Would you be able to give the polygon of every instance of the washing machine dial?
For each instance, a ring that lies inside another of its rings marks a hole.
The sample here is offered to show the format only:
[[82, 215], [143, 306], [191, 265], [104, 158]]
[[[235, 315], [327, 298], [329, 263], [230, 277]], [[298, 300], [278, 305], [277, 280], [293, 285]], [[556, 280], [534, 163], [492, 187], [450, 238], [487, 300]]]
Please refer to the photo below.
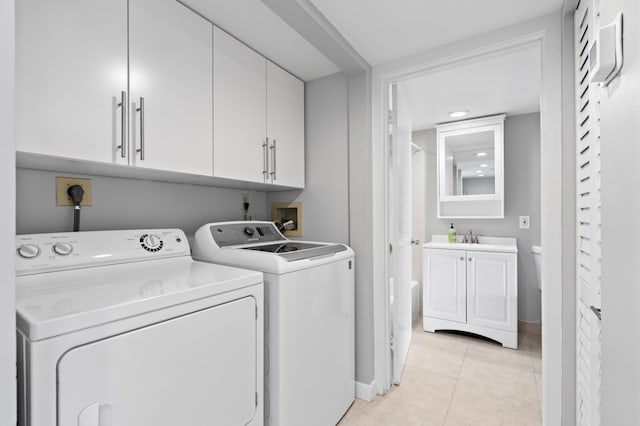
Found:
[[140, 243], [142, 247], [146, 250], [150, 252], [156, 252], [162, 249], [163, 245], [163, 241], [159, 236], [152, 234], [145, 234], [140, 237]]
[[73, 246], [69, 243], [65, 242], [58, 242], [53, 245], [53, 251], [57, 254], [63, 256], [69, 255], [73, 250]]
[[250, 237], [254, 235], [254, 229], [250, 227], [245, 227], [244, 229], [244, 233], [248, 236]]
[[37, 245], [31, 244], [23, 244], [18, 247], [17, 252], [20, 257], [27, 259], [29, 259], [37, 257], [40, 253], [40, 249]]

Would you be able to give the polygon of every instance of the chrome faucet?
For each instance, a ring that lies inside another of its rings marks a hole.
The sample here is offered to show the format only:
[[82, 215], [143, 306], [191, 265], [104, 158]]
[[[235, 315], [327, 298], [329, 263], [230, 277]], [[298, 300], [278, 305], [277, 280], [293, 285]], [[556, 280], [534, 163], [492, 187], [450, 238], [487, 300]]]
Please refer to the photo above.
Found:
[[469, 229], [463, 239], [463, 243], [476, 244], [478, 244], [479, 243], [478, 238], [475, 234], [474, 236], [471, 229]]

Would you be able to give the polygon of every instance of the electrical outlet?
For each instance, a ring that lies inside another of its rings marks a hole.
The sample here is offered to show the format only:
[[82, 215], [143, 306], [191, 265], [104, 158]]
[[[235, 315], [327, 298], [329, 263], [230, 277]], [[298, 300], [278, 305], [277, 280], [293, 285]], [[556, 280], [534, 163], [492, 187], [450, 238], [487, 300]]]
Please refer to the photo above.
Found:
[[74, 205], [71, 199], [67, 193], [68, 188], [74, 185], [80, 185], [84, 191], [83, 199], [80, 206], [92, 206], [92, 195], [91, 180], [84, 178], [56, 177], [56, 202], [57, 206], [72, 206]]
[[522, 229], [530, 229], [530, 216], [519, 216], [519, 228]]

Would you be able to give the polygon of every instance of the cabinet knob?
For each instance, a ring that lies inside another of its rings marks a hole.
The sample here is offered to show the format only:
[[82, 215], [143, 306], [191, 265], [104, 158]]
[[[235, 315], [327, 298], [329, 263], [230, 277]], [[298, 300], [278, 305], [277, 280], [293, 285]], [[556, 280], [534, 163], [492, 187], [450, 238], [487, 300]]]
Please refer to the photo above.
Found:
[[474, 260], [470, 257], [468, 259], [468, 261], [472, 262], [470, 261]]
[[463, 260], [464, 260], [464, 257], [461, 257], [458, 259]]

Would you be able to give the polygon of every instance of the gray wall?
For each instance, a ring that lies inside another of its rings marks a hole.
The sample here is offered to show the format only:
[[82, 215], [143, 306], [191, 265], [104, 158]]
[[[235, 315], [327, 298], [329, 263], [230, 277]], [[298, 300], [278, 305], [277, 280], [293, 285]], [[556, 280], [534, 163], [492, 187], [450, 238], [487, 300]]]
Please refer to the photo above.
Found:
[[348, 216], [349, 212], [348, 173], [348, 138], [347, 79], [344, 74], [339, 73], [306, 83], [305, 88], [305, 190], [271, 192], [266, 195], [269, 208], [273, 202], [288, 202], [297, 201], [302, 202], [302, 239], [306, 240], [331, 242], [349, 244]]
[[[132, 229], [137, 228], [179, 228], [192, 235], [200, 225], [212, 221], [241, 220], [243, 212], [242, 201], [242, 193], [249, 194], [250, 207], [249, 212], [257, 219], [267, 219], [266, 196], [264, 192], [231, 189], [131, 179], [84, 175], [92, 180], [93, 205], [82, 208], [80, 224], [82, 230]], [[61, 173], [19, 168], [16, 172], [16, 188], [17, 234], [32, 233], [65, 232], [72, 230], [72, 207], [56, 206], [55, 193], [55, 176], [77, 176], [69, 173]]]
[[0, 341], [0, 425], [14, 425], [16, 421], [16, 389], [15, 314], [15, 278], [14, 267], [15, 245], [15, 165], [14, 101], [15, 97], [14, 88], [15, 39], [14, 32], [14, 0], [0, 1], [0, 73], [0, 193], [3, 205], [0, 223], [0, 274]]
[[[536, 282], [535, 269], [531, 246], [540, 244], [541, 222], [540, 182], [541, 178], [540, 153], [540, 113], [507, 117], [505, 124], [504, 154], [505, 162], [505, 219], [437, 219], [436, 205], [437, 199], [436, 133], [435, 128], [413, 132], [413, 141], [427, 152], [426, 159], [426, 176], [427, 186], [425, 218], [425, 226], [427, 241], [435, 234], [446, 234], [450, 222], [453, 222], [458, 233], [463, 235], [469, 228], [475, 233], [490, 236], [516, 237], [518, 246], [518, 316], [521, 321], [541, 323], [541, 301]], [[519, 229], [519, 215], [530, 215], [531, 230]]]

